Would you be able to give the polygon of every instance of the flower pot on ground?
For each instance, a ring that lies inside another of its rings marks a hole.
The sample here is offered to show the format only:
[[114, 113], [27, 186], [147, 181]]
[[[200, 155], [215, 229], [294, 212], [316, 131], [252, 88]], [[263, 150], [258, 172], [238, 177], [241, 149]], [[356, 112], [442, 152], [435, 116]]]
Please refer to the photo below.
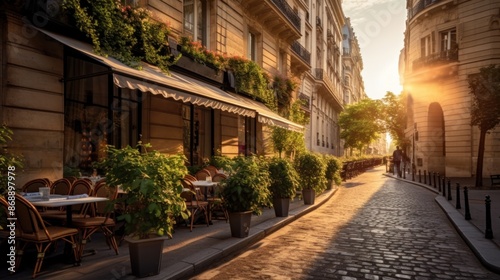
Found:
[[340, 185], [342, 181], [340, 172], [342, 167], [342, 162], [338, 159], [336, 157], [329, 155], [325, 155], [324, 159], [326, 163], [326, 169], [325, 174], [327, 181], [327, 189], [332, 189], [336, 185]]
[[[300, 154], [296, 157], [294, 162], [294, 166], [296, 170], [299, 175], [299, 183], [303, 190], [307, 190], [303, 194], [303, 195], [307, 193], [308, 197], [304, 196], [304, 204], [314, 204], [314, 200], [309, 200], [309, 194], [314, 197], [318, 194], [322, 193], [326, 188], [326, 180], [325, 173], [326, 167], [324, 162], [319, 155], [309, 152], [305, 152]], [[314, 191], [313, 194], [310, 190]]]
[[[146, 240], [151, 238], [162, 237], [157, 245], [140, 245], [140, 247], [151, 248], [155, 251], [144, 254], [152, 257], [156, 256], [159, 260], [148, 260], [147, 263], [156, 262], [161, 263], [161, 258], [164, 239], [171, 238], [176, 217], [181, 215], [185, 220], [188, 216], [185, 202], [180, 196], [183, 187], [181, 180], [187, 173], [184, 156], [180, 155], [167, 156], [155, 150], [148, 150], [151, 146], [140, 142], [135, 149], [129, 146], [119, 149], [112, 146], [107, 147], [108, 157], [95, 165], [105, 171], [107, 184], [121, 187], [126, 194], [115, 202], [126, 206], [122, 214], [116, 218], [125, 222], [125, 232], [129, 241], [134, 240]], [[144, 268], [138, 268], [133, 272], [145, 276], [159, 274], [159, 266], [146, 264], [148, 268], [154, 268], [151, 272]], [[135, 263], [135, 255], [131, 252], [131, 264]], [[145, 259], [139, 255], [139, 260]]]
[[268, 164], [270, 179], [269, 191], [272, 197], [273, 206], [277, 217], [287, 217], [288, 213], [290, 200], [295, 196], [299, 186], [297, 173], [292, 164], [289, 160], [275, 157], [271, 159]]
[[[249, 212], [258, 215], [262, 214], [261, 207], [270, 206], [270, 195], [268, 187], [269, 183], [269, 173], [264, 163], [258, 158], [254, 156], [246, 157], [240, 156], [233, 159], [230, 172], [228, 178], [222, 182], [221, 194], [223, 203], [230, 216], [230, 225], [233, 237], [245, 237], [249, 235], [249, 230], [243, 230], [243, 234], [237, 231], [233, 232], [233, 228], [237, 228], [240, 226], [233, 226], [237, 221], [231, 220], [231, 216], [237, 216], [244, 217], [249, 215], [242, 215], [243, 212]], [[250, 228], [250, 221], [242, 221], [243, 226]], [[241, 213], [237, 215], [231, 215], [235, 213]]]

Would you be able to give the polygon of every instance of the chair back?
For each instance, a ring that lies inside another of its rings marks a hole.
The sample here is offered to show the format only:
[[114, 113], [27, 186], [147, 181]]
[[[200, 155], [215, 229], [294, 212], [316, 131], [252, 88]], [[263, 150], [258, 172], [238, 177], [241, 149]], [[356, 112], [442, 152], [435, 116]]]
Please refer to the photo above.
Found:
[[[78, 180], [74, 181], [71, 187], [70, 195], [76, 195], [83, 194], [92, 195], [92, 183], [90, 180], [84, 179], [76, 179]], [[86, 211], [87, 205], [85, 204], [76, 204], [78, 205], [73, 205], [72, 210], [73, 213], [77, 213], [84, 214]]]
[[39, 179], [34, 179], [29, 181], [23, 185], [22, 190], [22, 192], [28, 193], [35, 192], [39, 192], [39, 188], [42, 187], [48, 187], [51, 185], [49, 180], [45, 178], [37, 178]]
[[78, 179], [77, 177], [73, 176], [69, 176], [64, 178], [70, 181], [70, 183], [72, 183]]
[[197, 178], [195, 176], [188, 174], [186, 174], [184, 178], [185, 179], [191, 181], [197, 181]]
[[196, 196], [193, 190], [185, 190], [187, 191], [183, 191], [180, 196], [183, 198], [186, 203], [188, 207], [191, 206], [192, 202], [195, 201], [196, 201]]
[[109, 199], [111, 201], [108, 201], [96, 202], [94, 208], [95, 206], [95, 215], [98, 216], [104, 216], [108, 215], [113, 212], [109, 209], [107, 205], [112, 201], [116, 199], [118, 194], [118, 188], [116, 187], [107, 185], [105, 182], [101, 182], [95, 187], [94, 192], [94, 196], [97, 197], [104, 197]]
[[69, 180], [65, 178], [62, 178], [55, 181], [51, 184], [51, 193], [54, 194], [64, 195], [68, 195], [70, 194], [71, 186], [72, 185], [70, 181]]
[[194, 190], [194, 185], [193, 187], [192, 181], [189, 180], [184, 178], [185, 179], [181, 179], [181, 182], [183, 186], [183, 188], [187, 189]]
[[3, 231], [7, 231], [6, 224], [7, 226], [7, 219], [9, 216], [8, 208], [9, 206], [7, 201], [4, 197], [0, 195], [0, 211], [1, 211], [4, 218], [3, 217], [0, 221], [0, 226], [1, 226]]
[[211, 176], [209, 171], [205, 169], [201, 169], [203, 170], [199, 170], [195, 175], [196, 179], [199, 180], [203, 181], [207, 179], [205, 178]]
[[204, 168], [204, 169], [208, 170], [210, 174], [212, 177], [218, 173], [218, 169], [214, 166], [213, 165], [209, 165]]
[[15, 198], [16, 205], [15, 212], [17, 220], [17, 224], [21, 234], [21, 237], [39, 240], [48, 238], [51, 242], [52, 240], [48, 232], [38, 211], [30, 202], [20, 195], [16, 193]]
[[222, 180], [226, 180], [227, 178], [228, 177], [224, 174], [222, 173], [218, 173], [213, 176], [212, 177], [212, 181], [215, 182], [221, 182]]

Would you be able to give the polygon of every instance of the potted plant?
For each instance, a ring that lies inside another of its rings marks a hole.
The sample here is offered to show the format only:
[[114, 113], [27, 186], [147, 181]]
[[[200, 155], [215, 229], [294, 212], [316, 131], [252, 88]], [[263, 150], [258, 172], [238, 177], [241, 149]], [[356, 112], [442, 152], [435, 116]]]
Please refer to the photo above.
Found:
[[269, 188], [276, 217], [288, 217], [290, 199], [295, 196], [299, 186], [297, 173], [292, 164], [289, 160], [282, 158], [274, 157], [270, 161], [268, 165], [270, 177], [270, 183]]
[[302, 187], [302, 191], [304, 202], [304, 204], [315, 204], [315, 199], [316, 193], [319, 193], [325, 190], [326, 186], [325, 168], [325, 164], [323, 160], [317, 155], [313, 153], [309, 152], [305, 152], [298, 155], [295, 159], [294, 165], [299, 175], [299, 182]]
[[129, 245], [132, 273], [139, 277], [159, 274], [164, 240], [172, 237], [173, 227], [176, 217], [180, 215], [187, 219], [186, 204], [180, 195], [183, 187], [181, 180], [187, 173], [184, 156], [180, 155], [167, 156], [155, 150], [147, 150], [152, 145], [139, 143], [135, 149], [129, 146], [119, 149], [112, 146], [107, 146], [108, 156], [95, 166], [105, 171], [107, 183], [114, 186], [120, 186], [126, 194], [114, 201], [126, 206], [122, 214], [116, 219], [125, 221], [125, 231]]
[[221, 183], [221, 188], [220, 192], [222, 199], [224, 205], [229, 214], [229, 219], [232, 237], [247, 237], [249, 233], [251, 218], [252, 213], [258, 215], [262, 214], [262, 206], [270, 206], [269, 179], [269, 173], [266, 166], [263, 165], [261, 160], [254, 156], [246, 157], [240, 156], [233, 159], [230, 172], [228, 178]]
[[334, 184], [336, 185], [340, 185], [342, 180], [340, 175], [340, 171], [342, 167], [342, 163], [340, 160], [333, 156], [327, 155], [326, 157], [325, 155], [326, 169], [325, 174], [327, 181], [327, 189], [332, 189]]

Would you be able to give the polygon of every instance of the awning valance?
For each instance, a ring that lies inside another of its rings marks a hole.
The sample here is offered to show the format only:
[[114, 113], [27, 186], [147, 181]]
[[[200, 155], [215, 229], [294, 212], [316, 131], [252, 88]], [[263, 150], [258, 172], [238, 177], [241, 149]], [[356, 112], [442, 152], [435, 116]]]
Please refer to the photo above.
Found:
[[114, 82], [118, 87], [124, 88], [135, 89], [145, 92], [149, 92], [184, 102], [229, 112], [244, 116], [255, 118], [256, 116], [259, 122], [270, 125], [277, 126], [297, 131], [302, 131], [303, 127], [288, 120], [280, 116], [259, 102], [234, 94], [224, 91], [211, 85], [172, 71], [169, 76], [162, 72], [158, 67], [145, 63], [141, 63], [141, 70], [130, 67], [111, 57], [105, 57], [95, 54], [90, 44], [44, 30], [38, 29], [43, 33], [65, 45], [111, 68]]

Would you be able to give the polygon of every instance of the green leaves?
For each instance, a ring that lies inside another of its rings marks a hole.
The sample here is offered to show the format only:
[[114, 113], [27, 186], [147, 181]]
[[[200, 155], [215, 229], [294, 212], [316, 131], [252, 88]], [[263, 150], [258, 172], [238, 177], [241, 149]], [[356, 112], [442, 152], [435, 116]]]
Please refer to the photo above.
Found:
[[107, 180], [110, 185], [120, 186], [128, 194], [123, 198], [116, 201], [120, 203], [124, 203], [128, 206], [125, 213], [118, 218], [126, 220], [126, 232], [144, 238], [153, 233], [162, 232], [171, 236], [175, 221], [172, 217], [182, 215], [186, 210], [185, 202], [180, 196], [182, 189], [181, 179], [188, 173], [184, 163], [184, 155], [177, 155], [167, 156], [155, 150], [146, 151], [151, 145], [139, 143], [135, 149], [129, 146], [122, 149], [117, 149], [112, 146], [108, 146], [108, 157], [96, 164], [97, 168], [102, 168], [105, 172]]

